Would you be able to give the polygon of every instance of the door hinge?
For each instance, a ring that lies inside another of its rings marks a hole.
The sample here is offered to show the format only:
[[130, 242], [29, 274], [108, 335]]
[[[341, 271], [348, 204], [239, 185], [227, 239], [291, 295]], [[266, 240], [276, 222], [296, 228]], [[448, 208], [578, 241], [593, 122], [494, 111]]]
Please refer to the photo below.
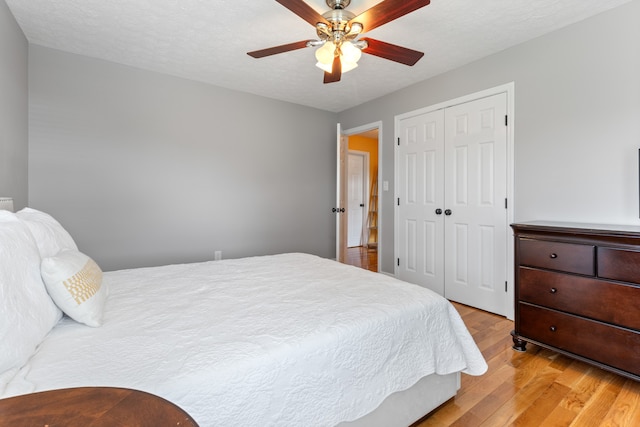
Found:
[[508, 287], [508, 283], [506, 280], [505, 282], [505, 292], [508, 292], [508, 288], [507, 285]]
[[400, 198], [397, 198], [397, 206], [400, 206]]
[[398, 136], [397, 141], [397, 145], [400, 146], [400, 139]]
[[504, 203], [505, 209], [508, 209], [508, 200], [506, 197]]
[[401, 259], [397, 258], [397, 266], [400, 266], [400, 260]]
[[505, 126], [508, 126], [508, 117], [509, 116], [505, 115]]

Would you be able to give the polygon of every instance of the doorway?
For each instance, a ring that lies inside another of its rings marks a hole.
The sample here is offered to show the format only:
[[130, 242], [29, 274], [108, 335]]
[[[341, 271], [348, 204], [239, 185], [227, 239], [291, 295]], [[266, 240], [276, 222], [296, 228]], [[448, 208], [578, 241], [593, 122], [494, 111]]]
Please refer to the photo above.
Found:
[[[338, 168], [342, 164], [346, 169], [343, 174], [347, 185], [338, 185], [338, 200], [341, 200], [340, 191], [347, 193], [351, 191], [357, 193], [362, 189], [361, 200], [351, 200], [345, 193], [343, 197], [345, 209], [343, 218], [337, 218], [337, 236], [344, 236], [343, 240], [338, 238], [338, 254], [342, 253], [342, 257], [337, 258], [343, 262], [376, 272], [379, 272], [378, 253], [380, 249], [379, 210], [378, 182], [380, 173], [378, 165], [382, 124], [380, 122], [350, 129], [339, 132], [339, 148], [341, 139], [348, 146], [338, 150]], [[364, 163], [348, 160], [354, 155], [360, 155]], [[362, 173], [358, 172], [357, 168], [363, 168]], [[355, 221], [357, 215], [361, 220]], [[362, 178], [355, 179], [361, 174]], [[361, 180], [359, 185], [356, 180]]]
[[367, 240], [366, 217], [367, 212], [369, 188], [370, 187], [369, 174], [370, 153], [368, 152], [348, 149], [347, 176], [347, 230], [347, 247], [350, 248], [364, 246]]

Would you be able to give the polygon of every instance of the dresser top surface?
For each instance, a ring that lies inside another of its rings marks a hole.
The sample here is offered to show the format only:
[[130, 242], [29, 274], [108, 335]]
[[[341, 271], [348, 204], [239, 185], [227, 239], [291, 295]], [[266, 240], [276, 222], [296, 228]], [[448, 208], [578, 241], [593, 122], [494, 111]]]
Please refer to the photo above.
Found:
[[536, 230], [541, 231], [570, 233], [573, 232], [583, 234], [602, 234], [625, 235], [636, 235], [640, 237], [640, 225], [627, 225], [607, 224], [568, 222], [540, 220], [538, 221], [519, 222], [511, 225], [513, 229], [517, 231]]

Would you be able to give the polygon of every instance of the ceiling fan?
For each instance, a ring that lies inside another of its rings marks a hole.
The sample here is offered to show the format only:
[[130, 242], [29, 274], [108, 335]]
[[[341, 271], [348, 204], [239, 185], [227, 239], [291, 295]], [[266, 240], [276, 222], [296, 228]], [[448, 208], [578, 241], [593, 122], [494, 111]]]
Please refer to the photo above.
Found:
[[351, 0], [325, 0], [331, 10], [321, 15], [302, 0], [275, 0], [315, 27], [318, 39], [305, 40], [255, 51], [247, 53], [255, 59], [308, 47], [320, 47], [316, 52], [317, 66], [324, 70], [324, 83], [339, 82], [343, 73], [355, 68], [362, 52], [411, 66], [416, 63], [425, 53], [370, 38], [357, 39], [359, 35], [428, 5], [431, 0], [384, 0], [357, 16], [344, 8], [350, 5]]

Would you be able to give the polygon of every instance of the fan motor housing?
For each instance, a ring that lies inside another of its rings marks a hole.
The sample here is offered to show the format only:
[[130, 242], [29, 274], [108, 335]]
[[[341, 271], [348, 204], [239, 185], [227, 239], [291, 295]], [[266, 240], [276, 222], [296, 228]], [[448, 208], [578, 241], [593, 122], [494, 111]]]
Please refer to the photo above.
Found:
[[326, 4], [332, 9], [343, 9], [349, 6], [351, 0], [326, 0]]
[[338, 24], [336, 23], [345, 24], [357, 16], [355, 14], [349, 11], [342, 9], [333, 9], [333, 10], [326, 12], [322, 15], [326, 20], [333, 24]]

